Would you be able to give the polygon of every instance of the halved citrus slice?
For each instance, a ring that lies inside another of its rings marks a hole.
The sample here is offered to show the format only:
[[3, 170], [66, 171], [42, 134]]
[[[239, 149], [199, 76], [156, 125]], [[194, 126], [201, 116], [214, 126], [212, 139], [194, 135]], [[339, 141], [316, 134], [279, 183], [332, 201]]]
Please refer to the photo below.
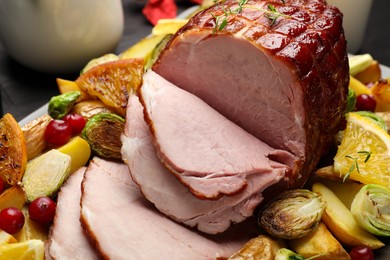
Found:
[[351, 112], [347, 114], [347, 125], [344, 132], [344, 136], [334, 159], [334, 169], [339, 172], [342, 176], [348, 176], [352, 179], [365, 184], [374, 183], [390, 187], [390, 135], [372, 120], [370, 118], [364, 117], [356, 113]]
[[93, 67], [80, 76], [76, 81], [77, 84], [81, 90], [91, 96], [99, 99], [109, 108], [124, 117], [127, 103], [129, 97], [129, 93], [135, 90], [140, 86], [144, 67], [144, 59], [124, 59], [101, 64]]
[[16, 243], [7, 244], [0, 246], [0, 259], [17, 260], [39, 260], [44, 259], [44, 242], [40, 240], [28, 240], [28, 241]]
[[19, 182], [22, 178], [26, 168], [27, 160], [27, 148], [26, 141], [20, 126], [15, 119], [11, 114], [7, 113], [0, 120], [0, 177], [8, 183], [8, 184], [13, 185]]

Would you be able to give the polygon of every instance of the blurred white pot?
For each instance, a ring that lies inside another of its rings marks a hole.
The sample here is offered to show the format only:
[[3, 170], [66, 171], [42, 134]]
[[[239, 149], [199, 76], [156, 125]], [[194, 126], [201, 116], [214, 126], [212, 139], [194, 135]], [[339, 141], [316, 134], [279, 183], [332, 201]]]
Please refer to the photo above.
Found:
[[55, 73], [67, 73], [79, 71], [91, 59], [106, 53], [113, 52], [122, 36], [124, 24], [123, 10], [121, 0], [0, 0], [0, 39], [5, 49], [10, 56], [25, 66], [44, 72]]
[[343, 21], [343, 25], [347, 41], [347, 46], [348, 52], [352, 53], [356, 53], [362, 45], [364, 38], [365, 32], [367, 25], [373, 0], [327, 0], [328, 4], [336, 5], [344, 15]]

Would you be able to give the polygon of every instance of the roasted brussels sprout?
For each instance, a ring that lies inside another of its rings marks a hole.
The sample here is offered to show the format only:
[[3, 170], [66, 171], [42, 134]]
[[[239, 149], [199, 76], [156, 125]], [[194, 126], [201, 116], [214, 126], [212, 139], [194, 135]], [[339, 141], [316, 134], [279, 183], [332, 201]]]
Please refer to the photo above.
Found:
[[346, 112], [350, 112], [354, 110], [356, 103], [356, 95], [355, 91], [351, 88], [349, 88], [348, 91], [347, 101], [347, 105]]
[[283, 249], [279, 249], [276, 253], [275, 260], [304, 260], [306, 259], [302, 256], [296, 253], [291, 250], [286, 248], [281, 248]]
[[373, 234], [381, 236], [390, 236], [390, 189], [384, 186], [376, 184], [369, 184], [362, 187], [355, 197], [351, 205], [351, 212], [354, 217], [361, 227]]
[[51, 117], [55, 119], [62, 119], [65, 115], [69, 113], [75, 103], [80, 96], [82, 94], [78, 91], [72, 91], [56, 96], [52, 97], [50, 100], [48, 108], [48, 112]]
[[158, 57], [160, 53], [164, 48], [173, 35], [172, 34], [168, 34], [167, 36], [166, 34], [156, 46], [153, 50], [151, 54], [147, 59], [145, 66], [145, 70], [146, 70], [152, 67], [153, 63], [154, 64]]
[[283, 193], [267, 206], [259, 213], [258, 222], [259, 226], [269, 233], [271, 235], [275, 237], [287, 239], [293, 239], [303, 237], [315, 229], [318, 225], [320, 221], [326, 205], [319, 194], [310, 191], [305, 189], [298, 189], [294, 190], [290, 190]]
[[383, 129], [386, 131], [388, 131], [386, 122], [384, 121], [382, 117], [375, 113], [368, 111], [358, 111], [354, 113], [356, 113], [362, 116], [366, 117], [370, 119], [377, 124]]
[[82, 133], [82, 137], [88, 142], [91, 147], [92, 151], [99, 156], [106, 158], [116, 159], [121, 160], [121, 142], [120, 138], [124, 128], [125, 120], [121, 117], [115, 114], [111, 113], [100, 113], [90, 118], [85, 127]]

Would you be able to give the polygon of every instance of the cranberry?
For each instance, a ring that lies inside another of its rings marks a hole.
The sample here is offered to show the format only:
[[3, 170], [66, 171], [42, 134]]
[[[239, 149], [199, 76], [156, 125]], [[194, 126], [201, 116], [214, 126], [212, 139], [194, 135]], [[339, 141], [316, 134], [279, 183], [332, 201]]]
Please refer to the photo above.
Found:
[[5, 185], [4, 186], [4, 182], [0, 177], [0, 194], [4, 191]]
[[374, 256], [373, 252], [371, 248], [366, 246], [359, 246], [352, 249], [349, 254], [351, 258], [351, 260], [374, 260]]
[[53, 221], [56, 209], [56, 203], [51, 199], [47, 197], [40, 197], [36, 199], [30, 204], [28, 209], [30, 218], [32, 220], [39, 223], [45, 224], [49, 223]]
[[45, 132], [45, 138], [47, 142], [52, 144], [56, 146], [60, 146], [65, 144], [69, 141], [72, 136], [72, 130], [69, 124], [66, 122], [62, 120], [52, 120], [47, 126]]
[[8, 207], [0, 211], [0, 228], [10, 234], [14, 234], [20, 231], [22, 228], [24, 224], [25, 220], [23, 213], [17, 208], [13, 207]]
[[70, 127], [71, 125], [73, 135], [79, 135], [82, 131], [84, 128], [86, 124], [86, 120], [80, 115], [78, 114], [73, 113], [66, 115], [63, 120], [69, 123]]
[[376, 101], [374, 97], [370, 95], [364, 94], [360, 94], [362, 95], [358, 95], [356, 99], [356, 104], [355, 106], [357, 111], [368, 111], [375, 112], [376, 105]]

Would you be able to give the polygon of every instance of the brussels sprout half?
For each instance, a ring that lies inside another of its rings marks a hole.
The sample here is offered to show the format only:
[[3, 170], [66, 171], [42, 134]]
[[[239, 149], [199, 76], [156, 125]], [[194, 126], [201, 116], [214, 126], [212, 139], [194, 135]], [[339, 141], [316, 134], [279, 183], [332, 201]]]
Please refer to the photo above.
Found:
[[376, 184], [369, 184], [362, 187], [355, 197], [351, 205], [351, 212], [354, 217], [361, 227], [373, 234], [381, 236], [390, 236], [390, 189], [384, 186]]
[[92, 151], [98, 155], [104, 158], [118, 159], [119, 161], [121, 158], [121, 146], [122, 144], [120, 138], [124, 128], [125, 120], [121, 117], [115, 114], [111, 113], [100, 113], [90, 118], [85, 127], [82, 133], [82, 137], [88, 142], [91, 147]]
[[319, 194], [310, 191], [305, 189], [297, 189], [295, 190], [290, 190], [283, 193], [267, 206], [260, 214], [258, 219], [258, 223], [266, 232], [275, 237], [287, 239], [293, 239], [302, 237], [314, 230], [318, 225], [320, 221], [326, 205]]
[[52, 97], [49, 102], [48, 108], [48, 112], [51, 117], [55, 119], [61, 119], [66, 115], [67, 115], [72, 108], [75, 103], [80, 96], [81, 95], [80, 91], [72, 91], [56, 96]]

